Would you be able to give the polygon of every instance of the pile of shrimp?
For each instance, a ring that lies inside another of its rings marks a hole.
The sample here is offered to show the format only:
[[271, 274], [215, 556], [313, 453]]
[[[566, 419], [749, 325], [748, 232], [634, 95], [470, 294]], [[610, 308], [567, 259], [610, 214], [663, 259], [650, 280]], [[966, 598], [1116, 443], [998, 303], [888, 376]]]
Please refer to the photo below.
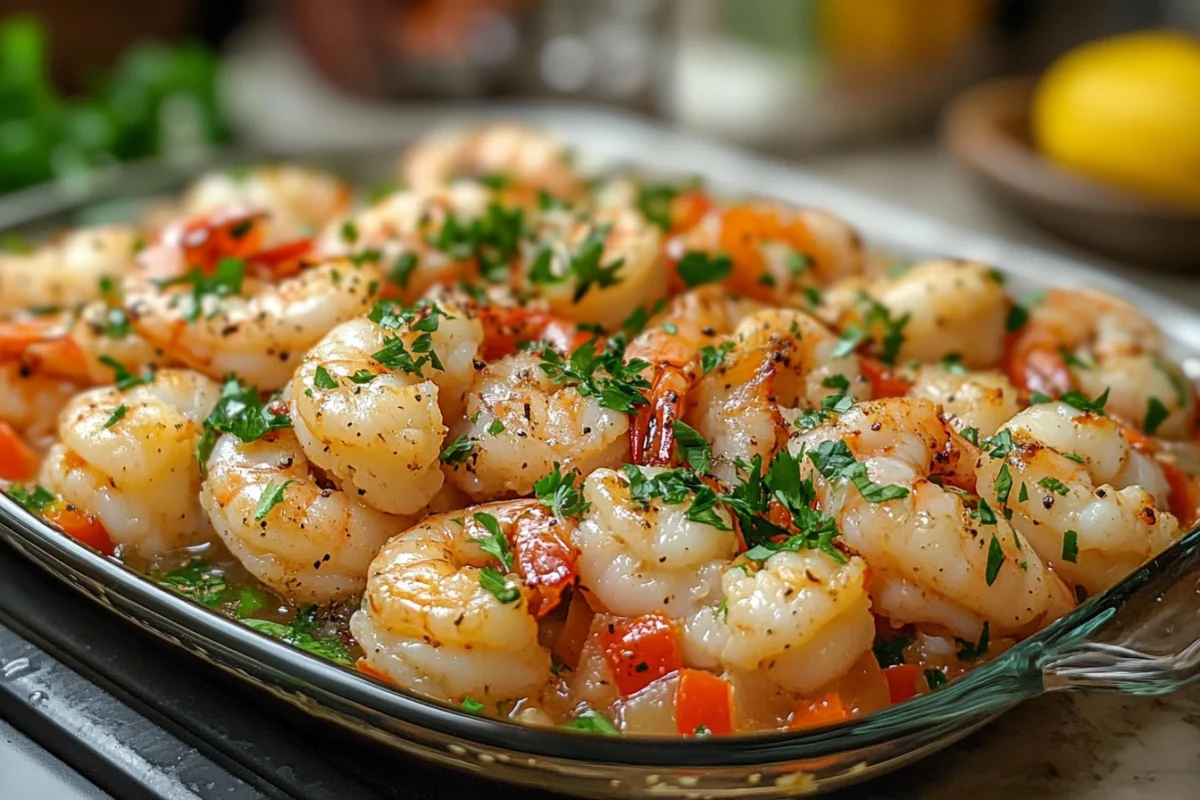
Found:
[[[279, 602], [333, 626], [336, 649], [367, 676], [477, 714], [592, 733], [703, 736], [822, 727], [935, 691], [1104, 591], [1191, 529], [1198, 515], [1196, 396], [1151, 320], [1121, 300], [1096, 291], [1061, 289], [1014, 301], [998, 271], [972, 261], [897, 262], [869, 252], [850, 223], [821, 209], [715, 197], [697, 183], [649, 183], [627, 174], [585, 177], [562, 142], [513, 123], [418, 142], [398, 161], [395, 190], [369, 202], [335, 175], [291, 165], [207, 176], [135, 225], [75, 230], [30, 251], [0, 256], [0, 477], [11, 497], [84, 545], [148, 569], [200, 553]], [[322, 655], [312, 629], [248, 619], [243, 607], [235, 617]]]

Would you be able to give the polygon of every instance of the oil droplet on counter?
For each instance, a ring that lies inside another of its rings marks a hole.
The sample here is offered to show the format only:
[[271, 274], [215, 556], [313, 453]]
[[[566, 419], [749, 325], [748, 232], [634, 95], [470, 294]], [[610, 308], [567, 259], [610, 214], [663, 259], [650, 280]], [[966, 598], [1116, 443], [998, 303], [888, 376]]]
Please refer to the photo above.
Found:
[[20, 657], [7, 662], [0, 669], [0, 678], [7, 679], [13, 679], [30, 669], [31, 663], [28, 658]]

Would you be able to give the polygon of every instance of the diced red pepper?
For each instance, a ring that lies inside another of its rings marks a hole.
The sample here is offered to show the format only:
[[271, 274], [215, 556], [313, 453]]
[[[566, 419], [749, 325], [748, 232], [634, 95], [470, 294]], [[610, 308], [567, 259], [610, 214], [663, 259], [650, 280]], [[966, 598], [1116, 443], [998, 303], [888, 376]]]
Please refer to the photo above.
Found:
[[632, 618], [617, 618], [601, 628], [601, 641], [606, 659], [611, 669], [618, 689], [622, 696], [629, 696], [644, 688], [652, 682], [681, 668], [682, 664], [674, 632], [667, 618], [659, 614], [650, 614]]
[[69, 506], [49, 508], [42, 513], [43, 518], [75, 540], [92, 548], [105, 555], [114, 555], [115, 544], [101, 522], [91, 514]]
[[4, 422], [0, 422], [0, 478], [9, 481], [26, 481], [34, 478], [38, 468], [38, 456], [22, 439], [10, 425]]
[[883, 674], [887, 682], [892, 704], [900, 703], [913, 697], [918, 693], [917, 682], [921, 676], [921, 672], [916, 666], [907, 664], [899, 664], [884, 668]]
[[852, 712], [846, 705], [837, 691], [831, 691], [812, 699], [802, 701], [793, 712], [788, 721], [788, 730], [798, 730], [814, 728], [839, 722], [852, 717]]
[[725, 680], [706, 671], [693, 669], [681, 669], [676, 704], [676, 730], [683, 735], [693, 735], [699, 730], [704, 730], [713, 735], [729, 735], [733, 733], [732, 714], [732, 686]]
[[905, 396], [911, 387], [907, 381], [893, 375], [889, 367], [877, 359], [865, 356], [860, 356], [860, 370], [871, 386], [873, 399]]

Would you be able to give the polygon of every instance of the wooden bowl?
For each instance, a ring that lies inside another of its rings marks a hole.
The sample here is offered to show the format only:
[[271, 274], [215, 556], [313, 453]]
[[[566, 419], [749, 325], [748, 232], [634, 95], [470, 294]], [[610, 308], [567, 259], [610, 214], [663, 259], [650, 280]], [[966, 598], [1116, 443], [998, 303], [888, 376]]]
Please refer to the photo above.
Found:
[[[1200, 212], [1158, 203], [1067, 170], [1042, 157], [1032, 145], [1029, 124], [1030, 106], [1035, 80], [1023, 77], [993, 80], [971, 89], [953, 101], [943, 122], [943, 136], [954, 156], [996, 196], [1023, 212], [1031, 219], [1066, 238], [1110, 256], [1151, 266], [1180, 269], [1200, 266]], [[1146, 146], [1133, 141], [1130, 146]]]

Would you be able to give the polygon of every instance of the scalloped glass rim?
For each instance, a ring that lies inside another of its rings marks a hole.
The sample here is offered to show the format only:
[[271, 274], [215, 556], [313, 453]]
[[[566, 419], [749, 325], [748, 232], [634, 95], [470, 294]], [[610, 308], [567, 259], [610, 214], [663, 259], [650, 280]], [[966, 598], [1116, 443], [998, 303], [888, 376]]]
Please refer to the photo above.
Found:
[[[161, 623], [201, 637], [210, 646], [274, 672], [274, 679], [326, 706], [369, 722], [364, 711], [490, 747], [533, 755], [633, 766], [716, 768], [766, 764], [822, 757], [890, 741], [906, 734], [944, 725], [968, 724], [1043, 692], [1042, 665], [1049, 656], [1087, 637], [1115, 615], [1127, 597], [1200, 547], [1200, 529], [1191, 532], [1110, 590], [1086, 601], [1070, 614], [939, 691], [849, 721], [801, 733], [748, 734], [699, 740], [633, 736], [609, 737], [542, 728], [475, 716], [455, 707], [383, 683], [275, 640], [157, 585], [114, 559], [101, 555], [58, 532], [8, 498], [0, 494], [0, 535], [56, 576], [69, 582], [71, 573], [94, 581], [99, 591], [114, 593], [155, 618], [151, 627], [158, 635], [173, 638]], [[25, 545], [36, 547], [39, 555], [29, 553]]]

